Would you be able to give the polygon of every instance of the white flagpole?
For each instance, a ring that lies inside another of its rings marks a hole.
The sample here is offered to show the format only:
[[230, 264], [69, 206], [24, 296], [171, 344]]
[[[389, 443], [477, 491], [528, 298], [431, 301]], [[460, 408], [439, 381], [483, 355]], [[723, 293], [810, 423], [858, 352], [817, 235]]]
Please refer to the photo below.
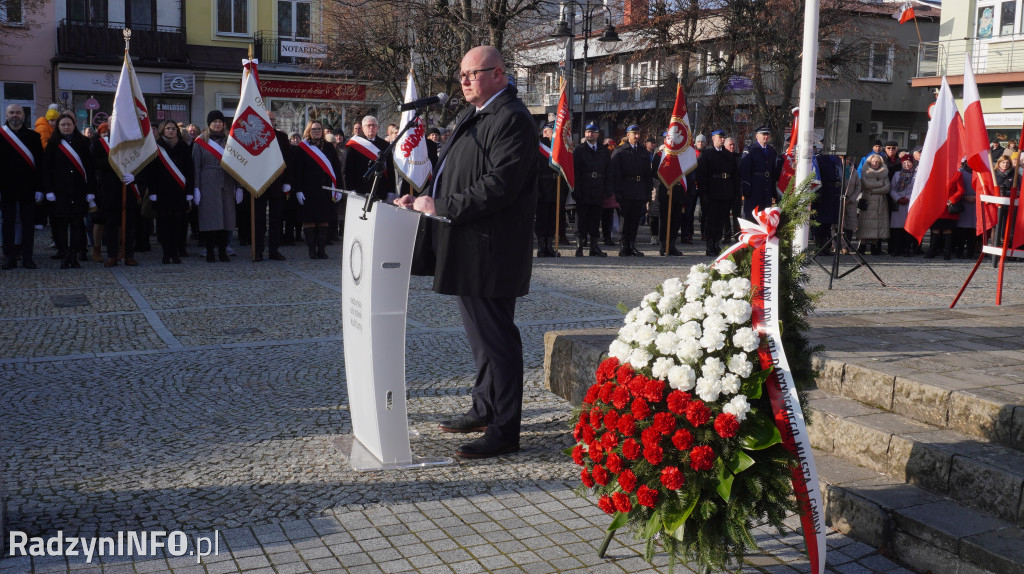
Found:
[[[796, 174], [796, 184], [803, 182], [811, 174], [813, 153], [812, 140], [814, 124], [816, 76], [816, 65], [818, 52], [819, 0], [808, 0], [805, 4], [803, 50], [799, 107], [801, 116], [798, 128], [798, 144]], [[798, 253], [807, 249], [809, 238], [809, 222], [796, 229], [792, 250]]]

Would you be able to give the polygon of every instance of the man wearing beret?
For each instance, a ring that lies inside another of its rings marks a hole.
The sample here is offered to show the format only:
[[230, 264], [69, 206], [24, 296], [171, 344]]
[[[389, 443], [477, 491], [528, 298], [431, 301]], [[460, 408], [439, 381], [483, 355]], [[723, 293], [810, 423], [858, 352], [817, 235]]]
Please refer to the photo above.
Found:
[[584, 130], [585, 141], [575, 148], [573, 153], [574, 159], [575, 185], [572, 196], [576, 201], [578, 236], [577, 258], [583, 256], [583, 251], [589, 237], [589, 256], [605, 257], [606, 253], [599, 247], [600, 223], [604, 198], [612, 196], [608, 175], [611, 157], [607, 148], [598, 142], [600, 134], [598, 126], [594, 124], [588, 124]]
[[618, 147], [612, 154], [610, 167], [612, 184], [616, 198], [620, 205], [620, 211], [623, 219], [622, 245], [618, 256], [644, 256], [636, 247], [636, 238], [639, 226], [639, 222], [644, 206], [649, 200], [653, 184], [650, 167], [651, 158], [649, 153], [640, 143], [639, 125], [634, 124], [627, 127], [627, 141]]
[[752, 220], [753, 207], [764, 210], [773, 204], [777, 194], [776, 187], [782, 168], [782, 161], [774, 148], [770, 145], [771, 133], [768, 126], [763, 125], [756, 130], [754, 142], [745, 150], [739, 166], [740, 192], [744, 198], [743, 213], [745, 219]]

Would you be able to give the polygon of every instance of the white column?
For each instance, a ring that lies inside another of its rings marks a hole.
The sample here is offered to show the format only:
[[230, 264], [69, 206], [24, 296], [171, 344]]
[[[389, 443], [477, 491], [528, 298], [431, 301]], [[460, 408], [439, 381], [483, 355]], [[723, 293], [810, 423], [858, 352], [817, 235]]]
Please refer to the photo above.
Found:
[[[799, 106], [800, 118], [798, 129], [798, 142], [796, 176], [796, 184], [802, 183], [812, 172], [813, 141], [816, 77], [816, 65], [818, 52], [819, 0], [808, 0], [805, 4], [803, 50]], [[810, 225], [803, 225], [796, 230], [793, 246], [794, 251], [801, 252], [808, 247]]]

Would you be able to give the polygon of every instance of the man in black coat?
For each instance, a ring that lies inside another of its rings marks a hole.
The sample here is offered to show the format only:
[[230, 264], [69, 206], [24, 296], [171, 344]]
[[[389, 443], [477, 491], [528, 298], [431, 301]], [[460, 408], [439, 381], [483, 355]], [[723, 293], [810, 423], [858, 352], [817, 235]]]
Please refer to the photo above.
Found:
[[639, 126], [634, 124], [627, 127], [627, 142], [618, 147], [612, 154], [610, 165], [611, 181], [623, 220], [622, 229], [622, 245], [618, 256], [644, 256], [636, 247], [636, 238], [644, 206], [650, 199], [650, 195], [653, 184], [650, 166], [651, 158], [646, 148], [639, 144], [640, 140]]
[[600, 135], [598, 125], [588, 123], [584, 133], [586, 141], [575, 148], [573, 153], [574, 159], [575, 185], [573, 196], [576, 202], [578, 237], [577, 257], [583, 256], [583, 250], [589, 236], [590, 256], [607, 257], [599, 245], [600, 237], [600, 225], [603, 201], [613, 193], [609, 186], [609, 171], [611, 159], [610, 153], [605, 146], [599, 144], [598, 140]]
[[544, 124], [540, 141], [540, 147], [537, 152], [537, 188], [538, 192], [535, 228], [538, 244], [537, 257], [556, 257], [560, 255], [554, 248], [555, 230], [558, 212], [556, 208], [556, 199], [563, 199], [568, 190], [566, 186], [561, 190], [562, 198], [558, 197], [558, 182], [561, 176], [558, 170], [551, 165], [550, 160], [553, 124]]
[[[339, 150], [339, 159], [342, 165], [342, 181], [337, 182], [347, 190], [353, 190], [363, 194], [370, 194], [375, 178], [365, 180], [364, 176], [370, 165], [387, 147], [390, 143], [378, 136], [379, 122], [374, 116], [365, 116], [360, 123], [361, 129], [359, 133], [355, 133], [346, 141], [343, 152]], [[393, 161], [387, 161], [382, 179], [379, 184], [378, 192], [382, 194], [382, 199], [388, 193], [394, 193], [396, 188]], [[342, 200], [331, 209], [332, 218], [328, 226], [331, 239], [337, 238], [336, 232], [340, 225], [343, 230], [346, 201]]]
[[777, 184], [782, 168], [782, 160], [776, 151], [770, 144], [771, 133], [768, 126], [761, 126], [756, 130], [755, 140], [744, 152], [740, 162], [739, 174], [741, 185], [740, 191], [744, 198], [743, 215], [746, 220], [753, 220], [752, 213], [754, 207], [764, 210], [773, 204], [777, 196]]
[[39, 134], [26, 126], [24, 109], [19, 104], [10, 104], [6, 111], [6, 119], [0, 139], [0, 171], [3, 175], [3, 182], [0, 186], [0, 211], [3, 223], [2, 242], [5, 261], [2, 269], [12, 269], [16, 267], [17, 255], [15, 245], [15, 226], [19, 213], [22, 226], [22, 240], [20, 252], [24, 269], [37, 269], [33, 260], [34, 238], [34, 203], [42, 201], [42, 174], [43, 150]]
[[721, 250], [720, 241], [723, 235], [723, 230], [729, 216], [729, 210], [738, 193], [737, 172], [737, 164], [732, 154], [724, 148], [725, 133], [721, 130], [712, 131], [712, 146], [704, 149], [699, 157], [696, 171], [696, 181], [700, 196], [700, 202], [705, 222], [704, 236], [706, 241], [706, 256], [717, 256]]
[[[293, 149], [285, 132], [275, 129], [276, 138], [285, 163], [285, 169], [255, 202], [255, 243], [253, 247], [253, 261], [260, 262], [264, 260], [263, 256], [265, 237], [270, 259], [281, 261], [286, 259], [280, 251], [284, 206], [291, 189], [289, 182], [292, 175], [288, 171], [293, 160], [292, 155]], [[246, 222], [249, 218], [249, 203], [252, 199], [251, 194], [245, 193], [243, 198], [244, 216]], [[276, 121], [275, 112], [268, 112], [273, 126]], [[269, 213], [269, 234], [267, 221]], [[238, 230], [241, 234], [241, 224]]]
[[673, 185], [670, 202], [669, 190], [657, 173], [664, 156], [664, 146], [656, 152], [652, 161], [652, 176], [657, 183], [657, 199], [659, 207], [658, 222], [658, 232], [660, 240], [660, 255], [681, 256], [682, 252], [675, 247], [675, 240], [682, 226], [686, 207], [689, 203], [689, 198], [696, 190], [695, 178], [692, 172], [686, 175], [683, 180]]
[[523, 380], [522, 340], [514, 319], [516, 298], [528, 294], [532, 265], [532, 226], [535, 217], [538, 138], [534, 121], [509, 81], [502, 55], [493, 47], [481, 46], [471, 49], [462, 59], [460, 78], [465, 101], [475, 107], [461, 117], [453, 133], [441, 150], [432, 195], [400, 197], [395, 204], [448, 218], [452, 224], [435, 226], [436, 256], [434, 292], [457, 296], [464, 327], [479, 371], [472, 392], [472, 409], [465, 415], [439, 425], [444, 432], [487, 432], [480, 438], [457, 449], [456, 454], [465, 458], [485, 458], [518, 451], [522, 412]]

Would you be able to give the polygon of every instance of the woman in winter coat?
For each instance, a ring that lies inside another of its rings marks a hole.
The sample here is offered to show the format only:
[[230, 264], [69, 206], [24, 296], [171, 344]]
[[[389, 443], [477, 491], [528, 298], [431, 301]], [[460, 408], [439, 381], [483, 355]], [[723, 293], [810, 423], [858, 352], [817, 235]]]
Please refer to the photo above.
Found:
[[193, 143], [192, 154], [194, 180], [193, 199], [198, 208], [200, 234], [206, 248], [206, 262], [230, 262], [227, 249], [231, 232], [236, 226], [236, 204], [241, 203], [244, 193], [232, 177], [221, 167], [221, 158], [227, 138], [225, 116], [218, 110], [213, 110], [207, 115], [208, 127]]
[[859, 250], [863, 253], [868, 247], [871, 254], [881, 254], [881, 242], [890, 238], [890, 219], [887, 199], [891, 184], [888, 174], [888, 170], [881, 155], [872, 152], [863, 166], [860, 180], [862, 196], [867, 199], [866, 208], [860, 212], [858, 224], [861, 245]]
[[325, 249], [327, 244], [330, 213], [335, 207], [332, 201], [340, 200], [340, 196], [324, 189], [324, 186], [337, 187], [336, 182], [342, 172], [335, 146], [325, 139], [322, 122], [314, 120], [308, 123], [303, 133], [303, 138], [294, 154], [295, 163], [297, 167], [293, 172], [292, 189], [299, 204], [298, 214], [310, 259], [328, 259]]
[[[69, 267], [80, 268], [76, 255], [84, 249], [84, 220], [88, 212], [90, 202], [95, 200], [95, 177], [89, 141], [78, 131], [74, 116], [65, 111], [57, 120], [57, 129], [52, 136], [45, 151], [44, 187], [55, 227], [54, 232], [58, 251], [65, 254], [60, 266], [63, 270]], [[70, 231], [70, 249], [69, 244], [69, 227]]]
[[194, 168], [192, 160], [192, 152], [181, 133], [177, 124], [171, 120], [165, 120], [160, 124], [156, 141], [160, 149], [158, 158], [149, 163], [145, 174], [148, 187], [149, 198], [155, 204], [158, 239], [163, 249], [162, 264], [181, 264], [180, 254], [185, 251], [186, 223], [186, 216], [193, 198]]
[[[1010, 197], [1014, 176], [1012, 157], [1007, 153], [998, 160], [994, 171], [995, 175], [995, 182], [1001, 196], [1004, 197]], [[999, 205], [998, 210], [998, 216], [996, 230], [993, 236], [993, 244], [1001, 247], [1003, 242], [1003, 236], [1005, 231], [1008, 206]]]
[[913, 255], [915, 243], [913, 238], [908, 234], [904, 228], [906, 222], [916, 174], [916, 165], [909, 153], [901, 161], [901, 170], [892, 177], [889, 194], [896, 205], [896, 209], [891, 212], [890, 220], [891, 256], [903, 255], [908, 257]]
[[[858, 222], [858, 206], [862, 196], [860, 176], [858, 170], [851, 161], [845, 165], [846, 196], [845, 197], [845, 211], [842, 223], [843, 232], [847, 245], [852, 245], [854, 232], [857, 230]], [[844, 246], [842, 253], [847, 255], [847, 251]]]

